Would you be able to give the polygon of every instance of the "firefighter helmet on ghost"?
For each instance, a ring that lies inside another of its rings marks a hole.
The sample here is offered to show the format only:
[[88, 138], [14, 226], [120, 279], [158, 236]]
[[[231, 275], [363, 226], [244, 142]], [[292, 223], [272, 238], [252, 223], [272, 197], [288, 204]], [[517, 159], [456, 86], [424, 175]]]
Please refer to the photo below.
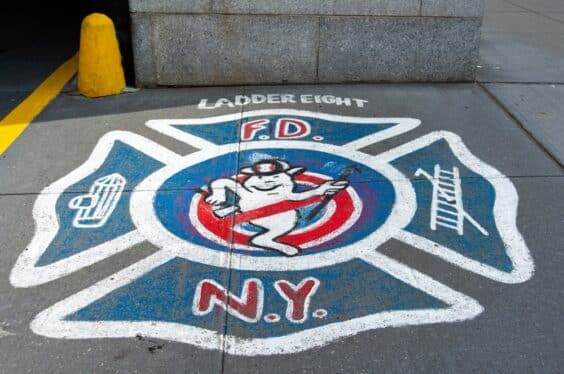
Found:
[[288, 174], [293, 175], [301, 174], [306, 169], [302, 167], [291, 168], [290, 164], [284, 160], [272, 159], [267, 160], [262, 160], [254, 163], [251, 167], [247, 167], [240, 170], [241, 173], [247, 175], [260, 175], [258, 176], [272, 175], [284, 172]]

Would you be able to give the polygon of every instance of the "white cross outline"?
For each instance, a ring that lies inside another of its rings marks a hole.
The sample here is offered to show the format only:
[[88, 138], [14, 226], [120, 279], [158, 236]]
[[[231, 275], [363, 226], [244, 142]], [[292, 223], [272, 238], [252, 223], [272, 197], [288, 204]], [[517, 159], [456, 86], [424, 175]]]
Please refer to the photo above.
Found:
[[[102, 321], [88, 322], [63, 320], [66, 316], [140, 277], [151, 269], [183, 254], [163, 249], [82, 291], [56, 304], [39, 314], [31, 323], [32, 331], [42, 335], [61, 338], [93, 338], [134, 336], [142, 330], [145, 335], [189, 343], [205, 348], [219, 349], [223, 340], [227, 353], [250, 356], [291, 353], [325, 345], [337, 338], [353, 335], [361, 331], [392, 326], [417, 325], [427, 323], [454, 322], [473, 318], [484, 310], [476, 301], [376, 251], [363, 254], [361, 259], [416, 288], [446, 302], [451, 307], [441, 310], [425, 310], [384, 312], [279, 337], [263, 339], [241, 339], [236, 337], [219, 335], [214, 331], [174, 323], [127, 321]], [[413, 242], [420, 249], [431, 246], [438, 247], [437, 252], [427, 251], [455, 264], [493, 279], [508, 283], [517, 283], [527, 280], [532, 275], [534, 267], [526, 246], [515, 225], [517, 202], [517, 194], [509, 180], [497, 181], [495, 177], [490, 182], [497, 193], [501, 191], [502, 195], [494, 204], [494, 216], [502, 238], [506, 244], [508, 254], [514, 263], [514, 270], [506, 278], [491, 274], [491, 269], [478, 267], [450, 256], [448, 249], [419, 237], [409, 237], [405, 231], [400, 231], [395, 237], [408, 243]], [[434, 132], [377, 156], [379, 162], [386, 163], [440, 139], [445, 139], [453, 149], [455, 155], [474, 171], [486, 178], [492, 174], [506, 178], [502, 174], [482, 162], [470, 153], [456, 135], [446, 132]], [[30, 270], [35, 270], [31, 257], [27, 257], [24, 266], [32, 265]], [[94, 263], [89, 261], [78, 268]], [[56, 186], [66, 188], [63, 183]], [[353, 142], [359, 145], [363, 142]]]

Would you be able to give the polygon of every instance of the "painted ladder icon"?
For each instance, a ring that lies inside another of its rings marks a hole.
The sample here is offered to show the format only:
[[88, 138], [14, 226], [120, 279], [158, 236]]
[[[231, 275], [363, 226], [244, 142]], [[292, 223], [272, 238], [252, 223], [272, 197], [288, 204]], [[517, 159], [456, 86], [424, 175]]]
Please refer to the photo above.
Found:
[[467, 220], [479, 231], [486, 236], [490, 234], [473, 218], [464, 210], [460, 175], [458, 167], [453, 167], [452, 172], [441, 168], [438, 163], [434, 167], [434, 175], [432, 176], [420, 168], [416, 171], [415, 176], [424, 176], [433, 186], [431, 206], [430, 223], [430, 227], [433, 231], [437, 231], [437, 226], [441, 226], [450, 229], [455, 230], [460, 235], [464, 235], [464, 221]]

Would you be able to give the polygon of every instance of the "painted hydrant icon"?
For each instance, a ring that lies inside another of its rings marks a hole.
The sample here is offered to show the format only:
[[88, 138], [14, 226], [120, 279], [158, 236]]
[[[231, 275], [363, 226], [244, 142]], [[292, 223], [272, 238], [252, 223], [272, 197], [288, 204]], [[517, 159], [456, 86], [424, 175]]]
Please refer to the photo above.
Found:
[[118, 173], [114, 173], [97, 179], [92, 185], [88, 194], [78, 196], [69, 201], [69, 208], [78, 210], [72, 223], [75, 228], [98, 228], [104, 226], [107, 221], [113, 212], [120, 198], [126, 183], [126, 179]]
[[[260, 160], [251, 166], [239, 170], [246, 177], [242, 183], [233, 179], [222, 178], [212, 181], [209, 186], [210, 194], [205, 198], [206, 203], [216, 206], [214, 214], [222, 218], [239, 211], [256, 217], [249, 222], [261, 228], [262, 232], [252, 237], [249, 244], [261, 248], [278, 251], [288, 256], [293, 256], [299, 254], [300, 248], [280, 241], [278, 239], [294, 230], [298, 222], [298, 212], [296, 208], [291, 202], [304, 202], [320, 196], [331, 197], [348, 186], [348, 182], [344, 180], [328, 180], [314, 188], [300, 192], [295, 192], [295, 176], [307, 171], [305, 167], [291, 167], [287, 160]], [[227, 201], [226, 190], [233, 192], [238, 198], [236, 203], [227, 207], [222, 207]]]

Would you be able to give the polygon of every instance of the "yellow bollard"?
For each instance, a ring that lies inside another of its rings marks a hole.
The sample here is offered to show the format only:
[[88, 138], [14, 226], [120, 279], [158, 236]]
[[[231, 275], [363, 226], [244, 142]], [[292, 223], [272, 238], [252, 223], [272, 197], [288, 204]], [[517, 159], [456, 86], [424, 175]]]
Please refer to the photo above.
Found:
[[81, 94], [88, 97], [96, 97], [112, 95], [121, 93], [125, 86], [125, 81], [123, 69], [121, 63], [121, 57], [113, 23], [111, 19], [105, 15], [98, 13], [92, 13], [83, 20], [81, 27], [80, 44], [78, 71], [78, 89]]

